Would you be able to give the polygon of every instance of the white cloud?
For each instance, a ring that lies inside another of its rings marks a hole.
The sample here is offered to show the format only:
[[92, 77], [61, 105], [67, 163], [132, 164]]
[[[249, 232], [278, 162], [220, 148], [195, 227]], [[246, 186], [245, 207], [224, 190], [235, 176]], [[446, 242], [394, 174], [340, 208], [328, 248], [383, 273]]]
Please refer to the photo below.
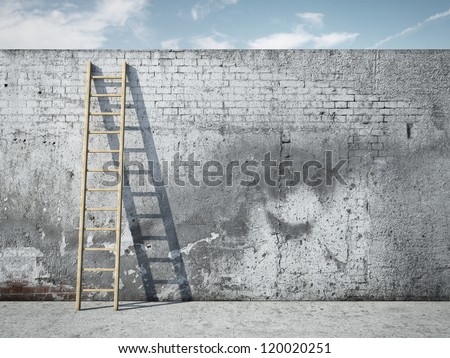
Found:
[[358, 33], [336, 32], [325, 34], [319, 36], [315, 36], [313, 42], [314, 40], [314, 48], [332, 48], [336, 46], [345, 42], [353, 41], [358, 35]]
[[298, 48], [305, 45], [309, 42], [313, 40], [313, 35], [310, 34], [303, 30], [302, 26], [298, 26], [293, 32], [275, 33], [268, 36], [256, 39], [249, 42], [249, 47], [255, 49], [277, 49]]
[[[313, 28], [321, 28], [324, 24], [324, 14], [320, 13], [305, 12], [296, 14], [304, 23], [296, 26], [291, 32], [284, 32], [276, 33], [249, 41], [248, 46], [254, 49], [292, 49], [304, 47], [325, 48], [332, 48], [346, 42], [352, 41], [359, 35], [358, 33], [340, 32], [335, 32], [319, 34], [312, 33]], [[312, 25], [308, 31], [304, 28], [308, 25]]]
[[306, 31], [302, 26], [298, 26], [291, 32], [276, 33], [268, 36], [259, 38], [251, 41], [248, 44], [250, 48], [257, 49], [289, 49], [298, 48], [311, 45], [316, 48], [330, 48], [348, 41], [354, 40], [358, 35], [357, 33], [338, 32], [316, 35]]
[[228, 40], [224, 38], [221, 40], [222, 39], [217, 39], [217, 36], [213, 36], [211, 35], [209, 36], [204, 36], [194, 37], [191, 41], [195, 48], [202, 49], [229, 49], [233, 48], [233, 47], [232, 43]]
[[400, 32], [393, 35], [387, 37], [377, 42], [373, 47], [374, 48], [378, 48], [387, 42], [400, 37], [404, 36], [417, 30], [424, 26], [426, 24], [433, 21], [446, 17], [450, 15], [450, 7], [449, 9], [445, 11], [431, 16], [413, 26], [407, 28]]
[[316, 27], [321, 27], [323, 26], [323, 22], [324, 14], [320, 13], [304, 12], [306, 13], [300, 13], [296, 14], [302, 21]]
[[194, 21], [196, 21], [207, 16], [209, 14], [210, 10], [210, 8], [202, 5], [203, 4], [196, 4], [191, 10], [191, 17], [192, 17]]
[[166, 49], [179, 49], [179, 43], [180, 39], [176, 38], [172, 39], [168, 39], [161, 42], [161, 48]]
[[191, 18], [195, 21], [205, 18], [209, 13], [216, 10], [220, 10], [224, 9], [227, 5], [233, 5], [237, 4], [240, 0], [205, 0], [207, 1], [200, 2], [194, 5], [191, 10]]
[[136, 21], [149, 0], [96, 0], [94, 8], [84, 11], [78, 11], [73, 7], [65, 5], [55, 10], [33, 10], [25, 9], [19, 1], [7, 0], [0, 9], [0, 48], [97, 48], [102, 46], [106, 40], [106, 31], [112, 27], [124, 27], [133, 17], [134, 23], [129, 25], [136, 30], [136, 35], [143, 31]]

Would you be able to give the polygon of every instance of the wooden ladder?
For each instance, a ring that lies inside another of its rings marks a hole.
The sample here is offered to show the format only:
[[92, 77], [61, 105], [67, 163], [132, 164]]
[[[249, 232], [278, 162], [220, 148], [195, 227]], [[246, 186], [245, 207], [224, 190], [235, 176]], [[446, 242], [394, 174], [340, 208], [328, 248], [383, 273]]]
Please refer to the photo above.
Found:
[[[126, 81], [127, 63], [123, 63], [121, 76], [103, 76], [92, 75], [92, 63], [88, 62], [87, 66], [86, 87], [85, 117], [84, 122], [84, 136], [80, 211], [78, 256], [76, 297], [76, 309], [81, 310], [81, 297], [83, 292], [114, 292], [114, 309], [118, 311], [119, 301], [119, 280], [120, 258], [121, 232], [122, 206], [123, 168], [124, 135], [125, 121]], [[83, 256], [85, 251], [107, 251], [115, 253], [115, 263], [114, 268], [85, 268], [83, 264]], [[107, 272], [114, 272], [114, 288], [83, 288], [83, 272]], [[116, 222], [115, 227], [85, 227], [85, 219], [86, 211], [116, 211]], [[85, 247], [85, 231], [115, 231], [115, 246], [110, 248], [104, 247]], [[86, 207], [86, 193], [95, 191], [100, 192], [117, 192], [117, 205], [115, 208], [103, 207]], [[88, 168], [88, 155], [96, 153], [117, 153], [119, 159], [117, 168], [113, 169], [104, 169]], [[117, 187], [107, 187], [87, 188], [87, 177], [88, 173], [104, 173], [107, 172], [113, 172], [117, 173]], [[120, 112], [91, 112], [91, 97], [120, 97]], [[90, 120], [91, 116], [120, 116], [120, 123], [119, 130], [111, 131], [107, 130], [99, 131], [90, 131]], [[89, 148], [89, 141], [90, 135], [114, 135], [119, 135], [119, 149], [93, 149]], [[105, 94], [92, 93], [91, 83], [96, 80], [120, 80], [121, 86], [120, 94], [116, 93], [112, 94], [104, 93]]]

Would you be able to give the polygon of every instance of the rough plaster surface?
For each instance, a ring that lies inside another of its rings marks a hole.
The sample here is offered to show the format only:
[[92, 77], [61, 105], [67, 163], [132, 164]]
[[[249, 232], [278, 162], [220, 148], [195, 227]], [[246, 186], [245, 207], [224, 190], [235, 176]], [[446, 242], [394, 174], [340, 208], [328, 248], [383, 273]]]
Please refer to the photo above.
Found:
[[[183, 161], [193, 154], [198, 161], [262, 160], [267, 151], [277, 161], [292, 160], [297, 171], [307, 159], [323, 161], [325, 150], [333, 150], [333, 158], [347, 160], [341, 172], [347, 184], [312, 187], [302, 183], [290, 188], [278, 170], [273, 173], [276, 185], [240, 186], [235, 184], [244, 176], [234, 172], [233, 186], [177, 186], [172, 182], [156, 188], [147, 178], [138, 177], [130, 164], [124, 190], [123, 242], [121, 260], [121, 298], [153, 300], [330, 300], [363, 299], [390, 300], [413, 299], [449, 300], [450, 296], [450, 163], [449, 159], [450, 51], [232, 51], [0, 51], [0, 287], [0, 299], [72, 299], [75, 286], [86, 61], [93, 60], [95, 73], [118, 74], [124, 58], [128, 63], [126, 154], [130, 162], [139, 161], [148, 173], [148, 160], [161, 165], [178, 154]], [[84, 278], [89, 287], [111, 287], [112, 279], [110, 272]], [[109, 266], [114, 259], [103, 252], [86, 255], [87, 266]], [[109, 236], [86, 235], [87, 246], [106, 246], [112, 240]], [[97, 213], [86, 216], [90, 225], [103, 226], [111, 223], [111, 218]], [[114, 205], [113, 194], [95, 196], [90, 205]], [[114, 100], [93, 101], [93, 108], [107, 111], [118, 107]], [[115, 148], [118, 138], [109, 136], [93, 145]], [[114, 158], [108, 153], [89, 164], [98, 166]], [[95, 127], [115, 125], [108, 118], [97, 118]], [[106, 85], [99, 81], [95, 89], [104, 92]]]
[[382, 337], [390, 338], [399, 337], [409, 337], [450, 338], [450, 328], [448, 321], [450, 310], [450, 302], [216, 302], [123, 302], [118, 313], [111, 313], [112, 306], [104, 302], [89, 302], [85, 304], [86, 310], [76, 312], [72, 302], [0, 302], [0, 313], [2, 317], [0, 328], [0, 337], [123, 337], [157, 337], [161, 338], [190, 337], [272, 337], [276, 338], [321, 337], [342, 337], [363, 338]]

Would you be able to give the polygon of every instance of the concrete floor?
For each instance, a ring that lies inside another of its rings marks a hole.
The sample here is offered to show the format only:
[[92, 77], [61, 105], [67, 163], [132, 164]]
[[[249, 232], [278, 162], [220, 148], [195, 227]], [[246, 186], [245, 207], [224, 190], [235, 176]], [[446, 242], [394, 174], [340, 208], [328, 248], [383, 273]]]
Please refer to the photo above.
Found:
[[109, 302], [95, 302], [83, 303], [85, 310], [78, 312], [74, 311], [74, 302], [0, 302], [0, 337], [261, 337], [450, 337], [450, 302], [190, 302], [182, 303], [170, 302], [142, 303], [122, 302], [120, 312], [114, 312]]

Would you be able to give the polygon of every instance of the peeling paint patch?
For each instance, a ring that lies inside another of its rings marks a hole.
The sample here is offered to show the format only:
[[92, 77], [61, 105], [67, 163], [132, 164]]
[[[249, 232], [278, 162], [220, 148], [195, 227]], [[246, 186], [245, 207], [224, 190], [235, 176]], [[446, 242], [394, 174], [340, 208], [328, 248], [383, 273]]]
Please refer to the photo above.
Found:
[[142, 266], [136, 266], [136, 267], [138, 270], [140, 274], [141, 275], [143, 276], [147, 274], [147, 271], [145, 267], [143, 266], [145, 265], [140, 265]]
[[181, 254], [180, 250], [174, 250], [169, 252], [168, 257], [169, 258], [173, 260], [180, 256]]
[[66, 239], [64, 233], [62, 233], [62, 238], [60, 246], [60, 255], [63, 256], [65, 255]]
[[122, 224], [121, 243], [121, 249], [120, 256], [129, 255], [133, 255], [133, 252], [128, 249], [129, 247], [133, 247], [134, 243], [130, 228], [128, 222]]
[[40, 278], [44, 277], [49, 274], [45, 270], [42, 263], [43, 254], [39, 249], [32, 247], [21, 247], [17, 248], [7, 248], [0, 251], [0, 282], [6, 282], [10, 281], [21, 282], [27, 282], [30, 284], [37, 284]]
[[174, 259], [178, 257], [183, 253], [187, 255], [188, 255], [193, 248], [200, 243], [205, 242], [209, 244], [213, 241], [219, 238], [219, 234], [213, 232], [210, 237], [203, 239], [201, 239], [193, 243], [188, 244], [188, 245], [180, 250], [174, 250], [169, 252], [168, 256], [170, 259]]
[[88, 235], [86, 242], [86, 246], [84, 247], [92, 247], [93, 245], [93, 234], [88, 234]]

